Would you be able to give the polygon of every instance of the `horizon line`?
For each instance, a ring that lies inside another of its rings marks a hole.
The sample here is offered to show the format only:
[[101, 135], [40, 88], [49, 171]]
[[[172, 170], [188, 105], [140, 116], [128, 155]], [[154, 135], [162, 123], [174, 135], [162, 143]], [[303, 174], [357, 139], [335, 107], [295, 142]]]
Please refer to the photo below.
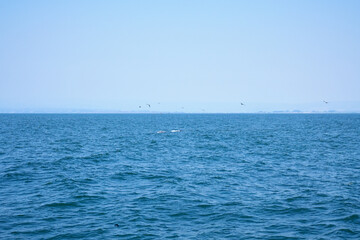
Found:
[[36, 112], [38, 111], [30, 112], [1, 112], [0, 110], [0, 114], [360, 114], [360, 111], [301, 111], [297, 112], [289, 111], [267, 111], [245, 112], [130, 112], [132, 111], [126, 112], [128, 111], [120, 112], [100, 112], [102, 111], [96, 112], [85, 112], [87, 111], [81, 112], [46, 112]]

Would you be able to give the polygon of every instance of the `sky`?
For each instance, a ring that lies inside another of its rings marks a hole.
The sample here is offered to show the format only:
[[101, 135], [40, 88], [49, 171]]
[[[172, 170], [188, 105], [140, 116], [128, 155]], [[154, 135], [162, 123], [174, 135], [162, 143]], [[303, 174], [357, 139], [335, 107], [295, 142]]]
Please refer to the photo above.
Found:
[[137, 1], [90, 1], [72, 0], [34, 1], [5, 0], [0, 2], [0, 112], [120, 112], [124, 111], [165, 112], [246, 112], [294, 110], [307, 111], [337, 111], [360, 112], [360, 0], [293, 0], [213, 1], [209, 0]]

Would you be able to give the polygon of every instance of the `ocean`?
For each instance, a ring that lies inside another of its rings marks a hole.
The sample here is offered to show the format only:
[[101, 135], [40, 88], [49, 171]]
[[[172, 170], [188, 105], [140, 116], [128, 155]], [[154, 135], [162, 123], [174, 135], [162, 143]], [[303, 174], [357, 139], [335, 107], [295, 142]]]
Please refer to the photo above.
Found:
[[0, 114], [0, 239], [360, 239], [360, 114]]

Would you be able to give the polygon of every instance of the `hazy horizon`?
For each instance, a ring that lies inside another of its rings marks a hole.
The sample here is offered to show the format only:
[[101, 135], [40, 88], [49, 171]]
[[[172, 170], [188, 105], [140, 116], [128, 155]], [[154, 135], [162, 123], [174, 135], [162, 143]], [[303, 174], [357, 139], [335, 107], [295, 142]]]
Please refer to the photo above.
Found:
[[142, 108], [134, 107], [134, 109], [112, 108], [44, 108], [0, 109], [0, 114], [3, 113], [360, 113], [360, 111], [355, 108], [359, 104], [353, 104], [349, 103], [345, 104], [328, 104], [322, 107], [322, 103], [312, 104], [295, 104], [293, 105], [275, 104], [268, 105], [256, 103], [243, 106], [237, 103], [223, 104], [212, 103], [208, 105], [194, 104], [192, 106], [184, 104], [185, 108], [179, 104], [165, 104], [161, 105], [151, 104], [150, 108], [145, 105], [142, 106]]

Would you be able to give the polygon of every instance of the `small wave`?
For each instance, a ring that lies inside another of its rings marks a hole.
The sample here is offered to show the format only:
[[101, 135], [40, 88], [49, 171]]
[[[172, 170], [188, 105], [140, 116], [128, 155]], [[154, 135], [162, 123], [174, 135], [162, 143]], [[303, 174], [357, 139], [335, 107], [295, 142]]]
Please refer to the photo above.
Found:
[[241, 204], [238, 202], [227, 202], [222, 204], [224, 206], [238, 206]]
[[188, 213], [184, 212], [177, 212], [179, 213], [170, 214], [171, 217], [181, 217], [189, 215]]
[[336, 227], [336, 225], [331, 223], [320, 223], [312, 225], [315, 227], [318, 227], [322, 229], [334, 229], [332, 228]]
[[46, 228], [40, 228], [42, 229], [37, 229], [29, 231], [12, 231], [11, 234], [18, 235], [29, 234], [34, 235], [43, 234], [50, 233], [51, 231], [50, 229]]
[[78, 203], [74, 202], [58, 202], [54, 203], [50, 203], [42, 205], [42, 207], [60, 208], [69, 207], [77, 207], [78, 205]]
[[138, 175], [139, 174], [135, 172], [125, 171], [127, 172], [122, 172], [113, 174], [111, 177], [112, 179], [119, 180], [126, 180], [128, 176], [129, 177]]
[[55, 222], [59, 220], [59, 218], [57, 217], [48, 217], [40, 219], [47, 222]]
[[135, 199], [137, 200], [135, 201], [144, 202], [152, 200], [152, 198], [144, 197], [146, 196], [142, 196]]
[[29, 177], [33, 175], [33, 173], [32, 172], [25, 171], [21, 172], [11, 172], [5, 173], [0, 177], [3, 178], [6, 180], [27, 180], [28, 178]]
[[137, 235], [135, 234], [126, 233], [122, 234], [116, 234], [113, 236], [117, 237], [121, 239], [137, 239]]
[[325, 234], [325, 235], [329, 236], [334, 235], [343, 235], [345, 232], [345, 234], [349, 234], [353, 235], [358, 234], [352, 230], [348, 228], [339, 228], [337, 229], [336, 229]]
[[204, 204], [206, 203], [197, 205], [197, 207], [202, 208], [210, 208], [214, 206], [215, 205], [209, 204]]
[[305, 197], [301, 196], [293, 196], [295, 197], [290, 197], [285, 200], [288, 202], [300, 201], [306, 199]]
[[72, 198], [84, 200], [95, 200], [100, 199], [98, 200], [106, 199], [106, 198], [102, 196], [90, 195], [82, 194], [84, 195], [77, 195]]
[[55, 161], [54, 163], [60, 163], [64, 161], [71, 160], [73, 160], [75, 158], [71, 156], [66, 156], [64, 157], [63, 157]]
[[61, 233], [63, 234], [59, 234], [50, 238], [47, 239], [51, 240], [55, 240], [70, 239], [86, 239], [84, 238], [88, 237], [87, 233]]
[[30, 219], [34, 217], [32, 215], [22, 214], [19, 214], [12, 216], [17, 219]]
[[286, 207], [286, 208], [279, 206], [272, 206], [263, 210], [267, 210], [266, 211], [271, 213], [288, 214], [302, 214], [306, 213], [311, 212], [311, 209], [303, 207], [294, 208], [290, 207]]
[[87, 160], [91, 160], [98, 161], [104, 158], [106, 158], [110, 156], [110, 154], [106, 152], [107, 153], [97, 153], [88, 155], [80, 158], [80, 159]]
[[360, 216], [357, 214], [353, 214], [349, 216], [342, 218], [334, 220], [336, 221], [340, 221], [353, 222], [357, 222], [358, 219], [359, 221]]

